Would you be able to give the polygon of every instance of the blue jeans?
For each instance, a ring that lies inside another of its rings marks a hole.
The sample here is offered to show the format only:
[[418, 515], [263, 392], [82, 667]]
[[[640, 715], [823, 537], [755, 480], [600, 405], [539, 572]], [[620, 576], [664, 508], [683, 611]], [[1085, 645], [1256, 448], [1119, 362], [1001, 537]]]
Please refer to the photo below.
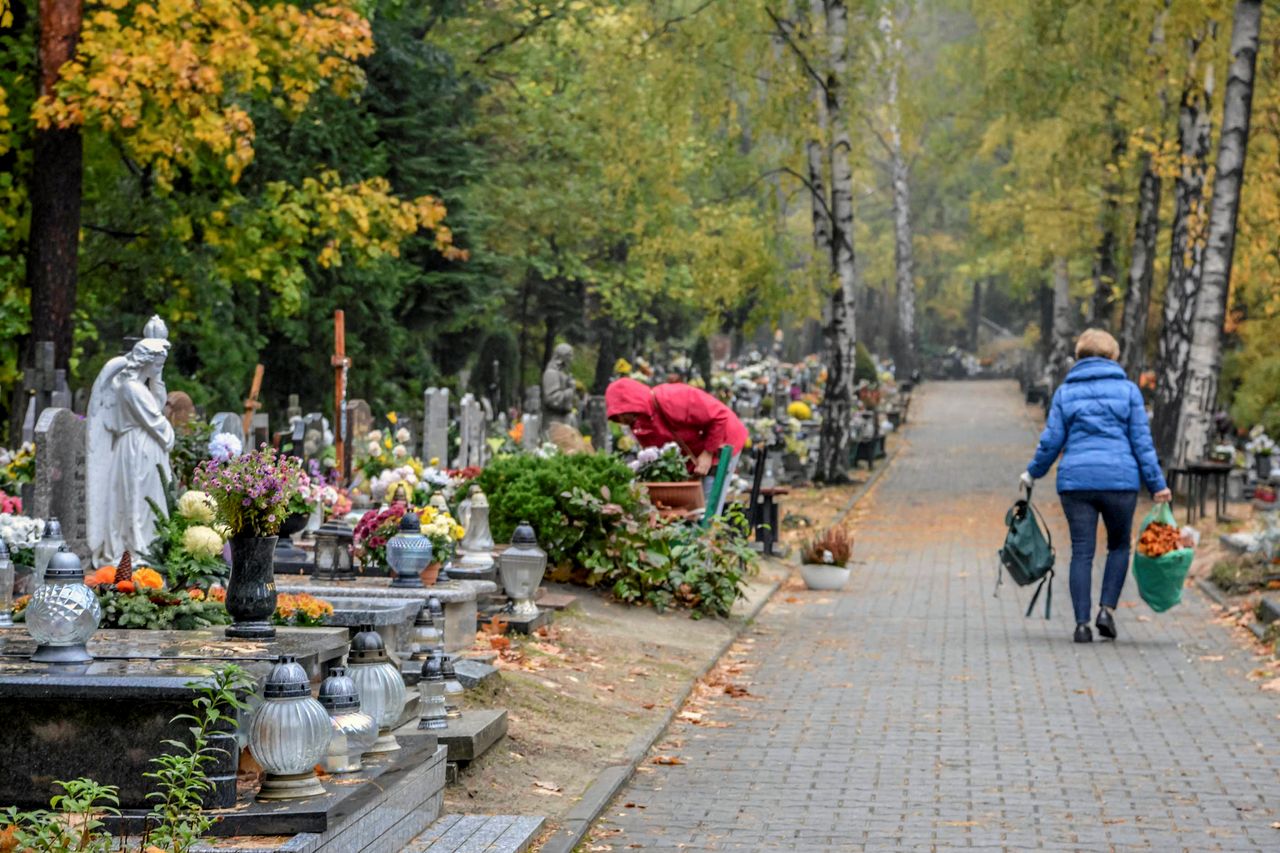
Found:
[[1060, 499], [1070, 530], [1071, 550], [1069, 586], [1077, 625], [1089, 622], [1091, 610], [1091, 573], [1096, 547], [1098, 518], [1100, 514], [1106, 529], [1108, 550], [1102, 584], [1100, 604], [1112, 608], [1116, 606], [1128, 572], [1132, 521], [1137, 499], [1137, 491], [1121, 491], [1081, 490], [1061, 492]]

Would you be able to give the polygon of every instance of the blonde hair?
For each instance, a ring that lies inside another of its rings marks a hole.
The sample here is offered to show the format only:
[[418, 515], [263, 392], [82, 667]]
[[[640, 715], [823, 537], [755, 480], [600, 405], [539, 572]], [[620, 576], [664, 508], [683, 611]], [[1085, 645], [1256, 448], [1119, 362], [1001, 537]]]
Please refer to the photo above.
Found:
[[1114, 361], [1119, 359], [1120, 351], [1118, 343], [1114, 337], [1104, 330], [1095, 328], [1084, 331], [1077, 340], [1075, 351], [1075, 355], [1077, 359], [1089, 357], [1103, 357]]

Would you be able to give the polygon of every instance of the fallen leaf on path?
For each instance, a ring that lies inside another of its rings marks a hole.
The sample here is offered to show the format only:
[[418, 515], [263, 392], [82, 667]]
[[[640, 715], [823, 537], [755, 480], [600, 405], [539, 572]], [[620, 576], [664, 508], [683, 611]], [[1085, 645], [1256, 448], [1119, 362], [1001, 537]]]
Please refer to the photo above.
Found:
[[736, 698], [741, 697], [749, 696], [751, 695], [748, 689], [739, 685], [730, 683], [724, 686], [724, 693]]
[[1148, 622], [1152, 621], [1150, 616], [1144, 615], [1140, 615], [1136, 617], [1138, 622]]
[[682, 759], [674, 756], [660, 755], [655, 757], [651, 760], [653, 764], [668, 766], [680, 765], [684, 765], [687, 763]]
[[783, 599], [787, 603], [792, 603], [792, 604], [801, 602], [799, 598], [794, 596], [789, 596]]
[[1199, 656], [1199, 660], [1207, 662], [1219, 662], [1224, 660], [1224, 655], [1203, 655]]
[[1092, 688], [1086, 688], [1084, 689], [1078, 689], [1074, 690], [1075, 694], [1088, 695], [1094, 695]]
[[1138, 606], [1137, 602], [1127, 601], [1118, 604], [1118, 607], [1127, 609], [1134, 608]]
[[651, 710], [656, 707], [655, 703], [644, 703], [640, 706], [646, 710]]
[[562, 794], [562, 787], [554, 783], [538, 780], [534, 780], [533, 784], [536, 793], [540, 793], [558, 796]]
[[1261, 685], [1262, 690], [1270, 692], [1280, 692], [1280, 678], [1276, 678]]
[[703, 717], [702, 713], [687, 711], [683, 711], [677, 716], [682, 720], [693, 723], [700, 723]]

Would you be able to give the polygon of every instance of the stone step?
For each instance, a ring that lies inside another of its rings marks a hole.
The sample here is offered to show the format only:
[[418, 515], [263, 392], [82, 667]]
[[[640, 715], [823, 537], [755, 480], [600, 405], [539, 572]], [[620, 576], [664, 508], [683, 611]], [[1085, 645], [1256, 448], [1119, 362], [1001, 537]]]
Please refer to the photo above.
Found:
[[[463, 711], [461, 717], [448, 720], [448, 728], [431, 731], [438, 737], [439, 744], [447, 748], [448, 762], [453, 763], [467, 763], [480, 757], [506, 734], [508, 725], [507, 712], [503, 709], [470, 709]], [[397, 736], [403, 735], [410, 736], [420, 732], [416, 722], [410, 722], [395, 732]]]
[[542, 829], [546, 819], [538, 816], [492, 815], [460, 815], [452, 814], [443, 816], [405, 848], [405, 853], [524, 853]]

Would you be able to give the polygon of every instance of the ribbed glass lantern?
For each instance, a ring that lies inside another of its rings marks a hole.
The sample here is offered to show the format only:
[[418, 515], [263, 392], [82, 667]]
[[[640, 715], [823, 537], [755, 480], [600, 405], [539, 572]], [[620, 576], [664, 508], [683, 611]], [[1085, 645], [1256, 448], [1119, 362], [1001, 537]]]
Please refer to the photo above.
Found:
[[344, 667], [334, 667], [327, 678], [321, 683], [318, 693], [318, 700], [329, 715], [332, 728], [332, 733], [324, 763], [325, 769], [332, 773], [347, 773], [362, 770], [361, 756], [373, 746], [378, 736], [378, 727], [372, 717], [361, 711], [359, 691]]
[[103, 614], [94, 591], [85, 585], [83, 567], [78, 556], [62, 545], [49, 561], [45, 573], [45, 581], [33, 594], [25, 616], [26, 629], [38, 647], [30, 659], [35, 662], [62, 664], [84, 663], [93, 660], [85, 645], [96, 630]]
[[331, 739], [332, 725], [324, 707], [311, 696], [309, 678], [294, 656], [284, 655], [279, 658], [266, 678], [262, 703], [255, 712], [249, 727], [248, 746], [255, 759], [265, 772], [265, 778], [258, 795], [258, 800], [281, 800], [308, 797], [326, 793], [315, 776], [314, 766], [324, 759]]
[[387, 562], [395, 572], [395, 576], [390, 585], [394, 587], [419, 587], [423, 586], [420, 574], [431, 562], [433, 551], [430, 538], [421, 533], [421, 523], [419, 515], [412, 511], [407, 511], [401, 519], [398, 532], [389, 539], [386, 546]]
[[65, 542], [58, 518], [49, 518], [46, 523], [42, 537], [35, 545], [33, 549], [33, 568], [34, 582], [37, 588], [44, 582], [44, 574], [51, 560]]
[[428, 657], [432, 649], [444, 643], [444, 611], [438, 597], [432, 596], [421, 607], [415, 620], [412, 633], [412, 653], [409, 659], [420, 661]]
[[513, 600], [512, 613], [517, 616], [531, 618], [537, 616], [539, 611], [533, 600], [545, 572], [548, 557], [546, 553], [538, 547], [533, 529], [527, 521], [521, 521], [513, 533], [511, 547], [502, 553], [499, 559], [499, 566], [502, 582], [507, 595]]
[[15, 568], [6, 545], [0, 538], [0, 627], [7, 627], [12, 626], [13, 592], [15, 580]]
[[489, 526], [489, 507], [486, 496], [477, 487], [473, 487], [468, 515], [465, 534], [459, 545], [460, 556], [455, 567], [465, 573], [485, 574], [491, 571], [495, 563], [492, 553], [495, 545]]
[[461, 718], [461, 712], [459, 703], [464, 692], [464, 688], [455, 672], [453, 659], [441, 647], [440, 651], [442, 672], [444, 679], [447, 716], [451, 719]]
[[391, 731], [403, 714], [407, 691], [403, 678], [391, 662], [382, 637], [370, 626], [363, 626], [351, 641], [347, 671], [357, 688], [360, 696], [362, 709], [378, 723], [379, 737], [367, 753], [379, 753], [397, 751], [400, 747]]
[[441, 659], [432, 655], [424, 662], [419, 687], [422, 699], [422, 708], [418, 729], [423, 730], [436, 730], [448, 728], [444, 680]]

